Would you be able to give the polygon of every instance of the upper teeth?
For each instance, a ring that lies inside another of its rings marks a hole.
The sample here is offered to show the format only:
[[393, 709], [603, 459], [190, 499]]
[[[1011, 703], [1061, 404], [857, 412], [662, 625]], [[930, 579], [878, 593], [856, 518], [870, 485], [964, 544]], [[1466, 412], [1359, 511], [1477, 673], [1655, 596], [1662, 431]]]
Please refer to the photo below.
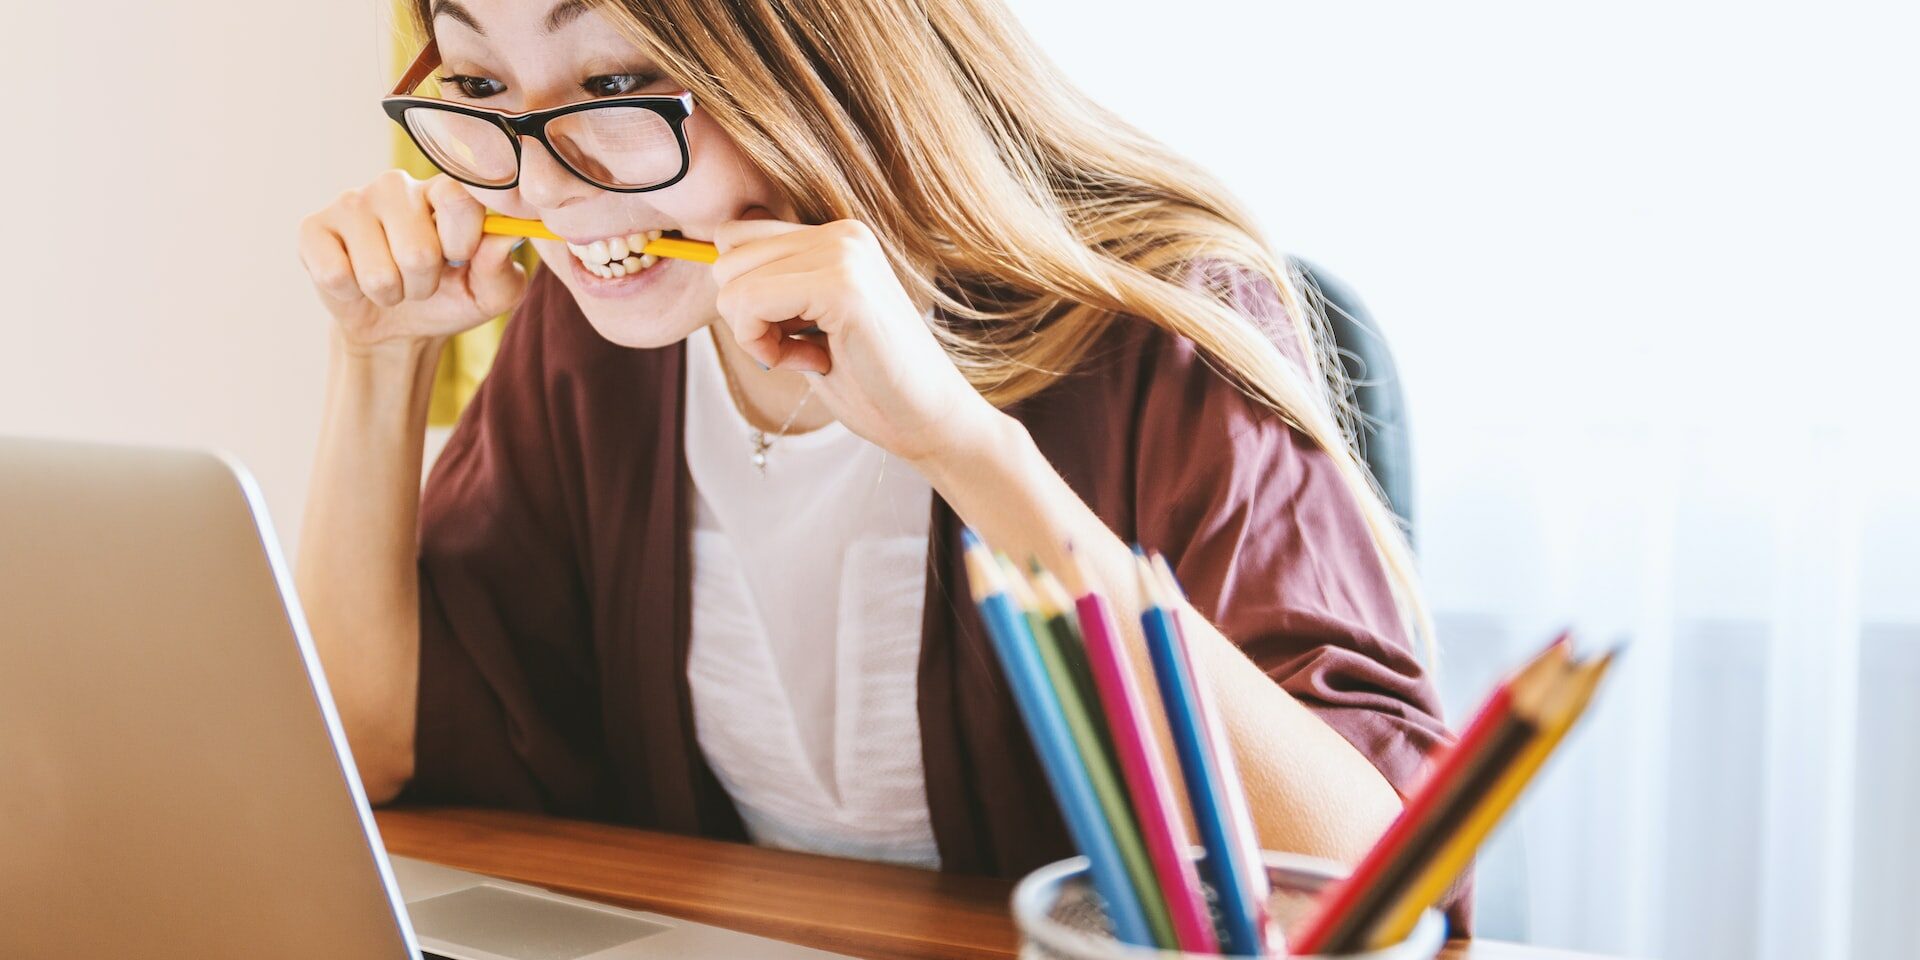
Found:
[[660, 230], [650, 230], [645, 232], [599, 240], [584, 245], [568, 244], [569, 250], [579, 258], [588, 271], [604, 278], [616, 278], [639, 272], [655, 264], [657, 260], [655, 255], [641, 253], [648, 242], [659, 239], [664, 232]]

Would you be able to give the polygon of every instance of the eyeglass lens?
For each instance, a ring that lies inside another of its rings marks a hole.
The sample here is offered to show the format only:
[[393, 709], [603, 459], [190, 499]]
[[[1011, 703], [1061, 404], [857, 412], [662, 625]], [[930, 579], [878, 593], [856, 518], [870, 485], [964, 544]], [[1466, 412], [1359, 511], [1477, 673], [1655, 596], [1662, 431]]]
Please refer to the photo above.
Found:
[[[681, 170], [684, 155], [670, 123], [657, 112], [644, 108], [611, 106], [569, 113], [555, 118], [546, 125], [547, 138], [564, 161], [586, 178], [606, 186], [629, 188], [652, 186], [673, 179]], [[472, 183], [500, 186], [514, 181], [517, 169], [513, 142], [503, 129], [485, 120], [445, 110], [416, 107], [405, 112], [407, 125], [432, 160], [444, 170]]]

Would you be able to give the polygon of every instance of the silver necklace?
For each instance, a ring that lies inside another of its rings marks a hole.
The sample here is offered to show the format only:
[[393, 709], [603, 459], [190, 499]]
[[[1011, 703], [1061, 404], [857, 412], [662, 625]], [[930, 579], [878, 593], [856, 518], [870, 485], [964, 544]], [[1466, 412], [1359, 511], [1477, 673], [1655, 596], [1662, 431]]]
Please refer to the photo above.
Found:
[[[767, 453], [776, 441], [783, 438], [811, 399], [816, 382], [810, 377], [805, 394], [777, 431], [770, 435], [756, 427], [749, 430], [750, 460], [759, 471], [763, 480], [767, 475]], [[720, 346], [716, 334], [714, 343], [727, 389], [732, 400], [744, 419], [748, 416], [748, 408], [720, 351]]]

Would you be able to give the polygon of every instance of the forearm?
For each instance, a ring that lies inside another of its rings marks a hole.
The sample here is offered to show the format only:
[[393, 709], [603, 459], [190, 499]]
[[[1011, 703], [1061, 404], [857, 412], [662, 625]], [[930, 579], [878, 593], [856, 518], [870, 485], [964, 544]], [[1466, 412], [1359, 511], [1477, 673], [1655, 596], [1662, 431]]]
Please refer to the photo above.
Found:
[[[1357, 749], [1269, 678], [1230, 641], [1195, 611], [1186, 611], [1193, 653], [1221, 709], [1263, 846], [1355, 862], [1401, 808], [1389, 784]], [[1137, 627], [1140, 602], [1131, 547], [1120, 540], [1051, 467], [1022, 426], [1009, 416], [985, 417], [974, 431], [917, 466], [961, 518], [994, 547], [1021, 561], [1031, 556], [1056, 572], [1078, 568], [1107, 595], [1130, 641], [1136, 672], [1150, 670]]]
[[368, 350], [348, 348], [336, 335], [331, 349], [323, 423], [302, 526], [296, 582], [336, 704], [368, 792], [378, 801], [392, 796], [411, 773], [418, 659], [419, 607], [416, 534], [426, 413], [441, 340], [426, 340]]

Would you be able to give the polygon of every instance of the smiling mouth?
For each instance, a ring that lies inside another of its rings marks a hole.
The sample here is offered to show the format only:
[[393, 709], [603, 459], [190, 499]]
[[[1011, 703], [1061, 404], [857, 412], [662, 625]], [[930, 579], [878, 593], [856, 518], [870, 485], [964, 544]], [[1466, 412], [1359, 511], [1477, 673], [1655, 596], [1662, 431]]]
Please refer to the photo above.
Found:
[[645, 232], [610, 237], [585, 244], [567, 244], [569, 250], [588, 272], [605, 279], [617, 279], [637, 274], [653, 267], [661, 258], [642, 252], [648, 242], [664, 237], [678, 238], [679, 232], [671, 230], [650, 230]]

